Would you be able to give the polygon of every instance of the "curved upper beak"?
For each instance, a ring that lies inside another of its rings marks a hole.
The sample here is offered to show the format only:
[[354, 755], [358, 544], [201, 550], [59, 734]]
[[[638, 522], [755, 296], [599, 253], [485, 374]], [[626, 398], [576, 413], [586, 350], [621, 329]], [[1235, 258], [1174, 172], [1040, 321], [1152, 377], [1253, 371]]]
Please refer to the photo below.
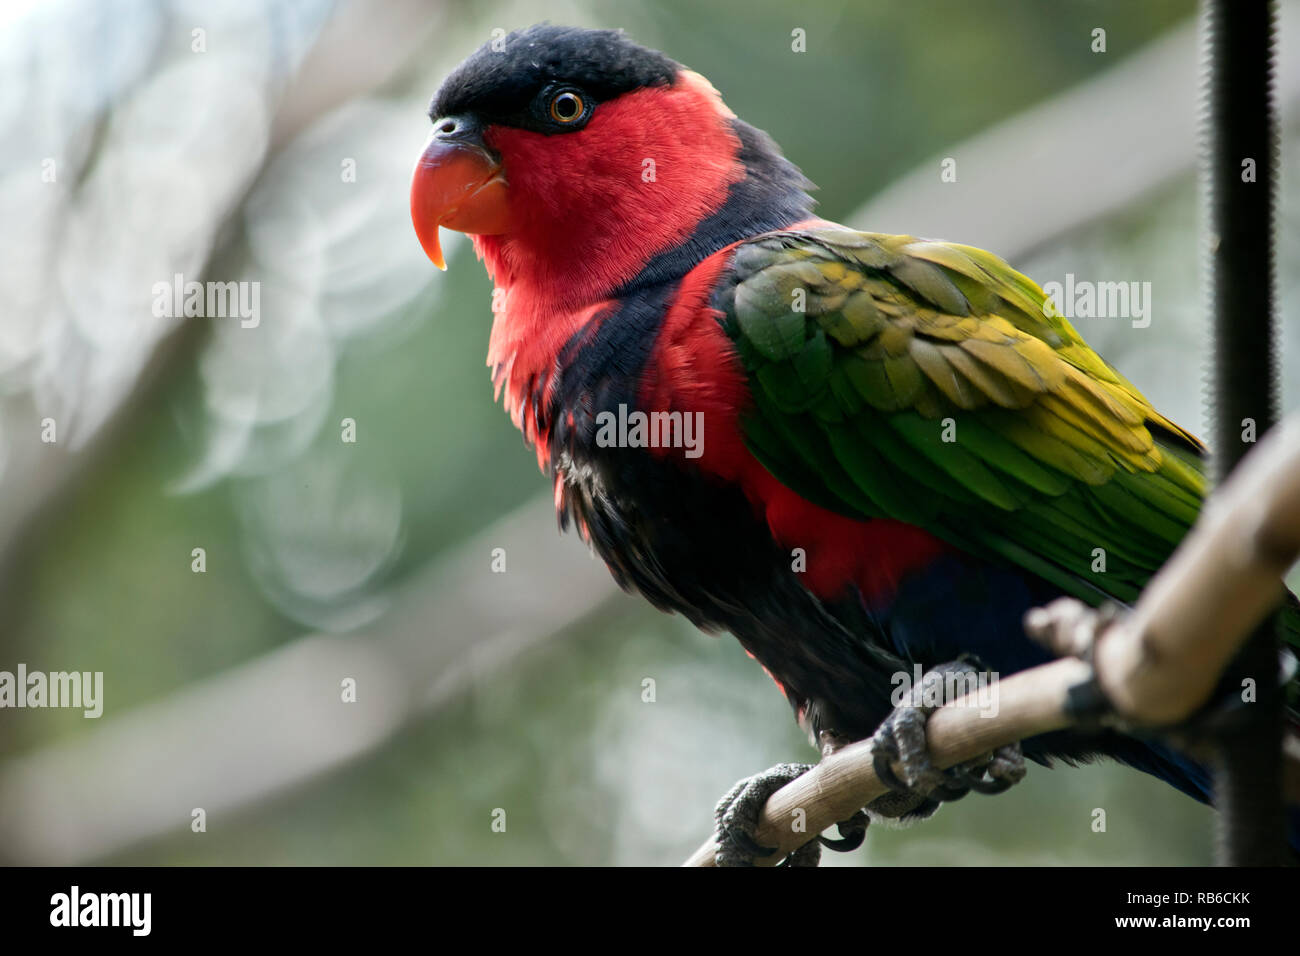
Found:
[[507, 188], [500, 162], [482, 142], [482, 126], [471, 117], [454, 116], [435, 119], [433, 132], [415, 166], [411, 189], [411, 214], [416, 233], [426, 254], [439, 269], [446, 269], [438, 238], [439, 226], [473, 234], [497, 234], [506, 231], [508, 219]]

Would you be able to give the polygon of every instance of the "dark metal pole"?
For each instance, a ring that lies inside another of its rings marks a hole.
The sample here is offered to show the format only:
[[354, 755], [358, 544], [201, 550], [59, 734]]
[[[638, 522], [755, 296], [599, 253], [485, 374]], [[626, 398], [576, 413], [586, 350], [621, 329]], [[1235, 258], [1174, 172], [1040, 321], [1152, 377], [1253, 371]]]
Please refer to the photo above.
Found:
[[[1273, 88], [1276, 5], [1270, 0], [1204, 0], [1204, 33], [1207, 154], [1203, 174], [1208, 200], [1208, 287], [1213, 328], [1212, 454], [1216, 484], [1222, 480], [1278, 418], [1274, 315], [1274, 201], [1279, 146]], [[1219, 811], [1218, 862], [1227, 865], [1270, 865], [1285, 862], [1285, 829], [1281, 782], [1282, 698], [1278, 684], [1279, 650], [1275, 620], [1271, 619], [1255, 633], [1228, 673], [1234, 692], [1248, 678], [1255, 682], [1257, 701], [1244, 708], [1243, 720], [1216, 740], [1215, 801]]]

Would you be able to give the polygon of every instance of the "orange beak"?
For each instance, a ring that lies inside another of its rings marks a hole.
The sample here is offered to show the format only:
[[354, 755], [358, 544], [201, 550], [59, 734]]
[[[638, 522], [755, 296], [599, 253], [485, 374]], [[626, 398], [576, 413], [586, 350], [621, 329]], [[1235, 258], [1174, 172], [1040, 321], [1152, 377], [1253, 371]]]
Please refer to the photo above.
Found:
[[466, 233], [488, 235], [506, 232], [508, 220], [507, 187], [501, 165], [481, 142], [474, 127], [453, 119], [436, 121], [434, 133], [415, 166], [411, 189], [411, 214], [416, 233], [426, 254], [440, 270], [446, 268], [439, 242], [439, 226]]

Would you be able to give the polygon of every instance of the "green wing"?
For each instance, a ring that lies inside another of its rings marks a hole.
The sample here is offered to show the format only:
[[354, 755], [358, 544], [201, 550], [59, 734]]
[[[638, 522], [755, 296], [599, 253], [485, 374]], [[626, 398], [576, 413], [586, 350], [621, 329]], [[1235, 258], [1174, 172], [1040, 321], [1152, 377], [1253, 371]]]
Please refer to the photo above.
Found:
[[915, 524], [966, 550], [1009, 560], [1093, 604], [1109, 596], [1131, 602], [1195, 520], [1204, 492], [1200, 442], [1154, 410], [1137, 390], [1090, 349], [1063, 318], [1045, 315], [1043, 290], [995, 256], [967, 246], [830, 227], [765, 235], [736, 248], [733, 293], [723, 297], [724, 322], [749, 372], [754, 405], [744, 424], [750, 448], [777, 477], [812, 501], [848, 515], [888, 517]]

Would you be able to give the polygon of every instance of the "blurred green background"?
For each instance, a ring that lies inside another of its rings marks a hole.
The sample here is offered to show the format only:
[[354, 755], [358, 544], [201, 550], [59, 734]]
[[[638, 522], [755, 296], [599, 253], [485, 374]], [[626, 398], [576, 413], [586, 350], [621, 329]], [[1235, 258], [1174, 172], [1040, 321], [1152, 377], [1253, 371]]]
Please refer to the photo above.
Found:
[[[104, 671], [105, 716], [94, 722], [73, 711], [0, 711], [0, 854], [11, 862], [274, 864], [673, 864], [709, 835], [712, 804], [736, 779], [781, 761], [813, 759], [782, 697], [730, 637], [712, 638], [621, 593], [544, 516], [549, 485], [493, 396], [485, 367], [490, 285], [465, 242], [451, 242], [447, 274], [424, 261], [406, 218], [407, 176], [428, 128], [424, 109], [443, 74], [491, 34], [543, 20], [618, 27], [708, 76], [738, 115], [769, 131], [817, 185], [821, 215], [867, 228], [913, 229], [856, 216], [873, 195], [950, 154], [963, 162], [961, 145], [1027, 110], [1042, 109], [1179, 32], [1190, 76], [1193, 2], [987, 0], [875, 2], [419, 3], [123, 3], [57, 2], [10, 11], [0, 35], [4, 315], [0, 337], [0, 572], [0, 669]], [[827, 864], [1208, 864], [1211, 813], [1156, 781], [1114, 766], [1041, 770], [1000, 799], [969, 798], [910, 831], [871, 830], [864, 850]], [[1042, 283], [1064, 276], [1151, 280], [1156, 298], [1151, 329], [1112, 319], [1078, 320], [1079, 330], [1171, 416], [1204, 433], [1195, 179], [1189, 155], [1112, 212], [1054, 223], [1050, 200], [1031, 221], [986, 220], [1027, 236], [1011, 261]], [[1045, 145], [1020, 129], [1043, 197], [1094, 189], [1121, 196], [1143, 144], [1115, 138], [1104, 111], [1078, 115], [1075, 133], [1113, 158], [1082, 184], [1054, 165], [1076, 147], [1069, 137]], [[173, 276], [261, 282], [263, 321], [253, 330], [231, 319], [161, 320], [148, 312], [148, 288]], [[1288, 343], [1300, 300], [1295, 279], [1300, 233], [1295, 182], [1286, 180], [1280, 259]], [[269, 660], [311, 680], [285, 693], [259, 668]], [[997, 209], [998, 197], [966, 190], [951, 201]], [[45, 416], [60, 423], [57, 447], [35, 440]], [[299, 647], [322, 654], [321, 669], [295, 667]], [[1191, 113], [1196, 90], [1185, 88], [1166, 109]], [[40, 184], [41, 159], [56, 157], [61, 179]], [[340, 701], [340, 680], [357, 677], [357, 704]], [[806, 29], [808, 53], [791, 53], [791, 29]], [[988, 246], [979, 228], [945, 238]], [[490, 571], [496, 546], [507, 549], [507, 573]], [[191, 830], [192, 808], [207, 809], [206, 832]], [[1107, 832], [1092, 831], [1094, 807], [1107, 810]], [[356, 420], [356, 444], [339, 439], [346, 418]], [[1106, 29], [1106, 52], [1092, 52], [1094, 27]]]

